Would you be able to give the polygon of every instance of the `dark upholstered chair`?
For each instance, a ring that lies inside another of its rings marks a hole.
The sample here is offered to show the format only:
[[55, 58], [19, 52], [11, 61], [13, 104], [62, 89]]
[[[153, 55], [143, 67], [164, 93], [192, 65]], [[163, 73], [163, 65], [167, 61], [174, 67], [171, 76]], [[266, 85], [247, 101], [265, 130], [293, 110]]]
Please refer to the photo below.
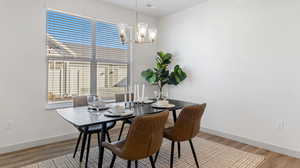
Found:
[[[200, 122], [206, 107], [206, 104], [204, 104], [200, 105], [190, 106], [183, 109], [179, 115], [177, 120], [175, 123], [174, 127], [166, 128], [164, 131], [164, 137], [172, 141], [171, 148], [170, 168], [173, 168], [174, 147], [175, 142], [189, 141], [190, 146], [193, 154], [194, 159], [198, 168], [199, 168], [199, 164], [198, 163], [196, 154], [193, 146], [192, 139], [193, 138], [199, 133], [200, 127]], [[156, 161], [158, 154], [158, 152], [155, 157], [155, 161]]]
[[[98, 144], [99, 146], [101, 142], [100, 139], [100, 134], [102, 127], [101, 123], [100, 125], [96, 125], [88, 127], [87, 136], [87, 147], [86, 162], [86, 166], [87, 166], [89, 154], [90, 145], [91, 139], [91, 135], [93, 134], [97, 134], [98, 140]], [[77, 97], [73, 97], [73, 107], [87, 106], [88, 104], [87, 100], [87, 96], [79, 96]], [[77, 152], [79, 144], [84, 133], [84, 128], [77, 128], [79, 131], [80, 132], [75, 149], [73, 156], [73, 158], [74, 158]], [[82, 145], [82, 147], [80, 155], [80, 162], [82, 162], [84, 153], [85, 141], [86, 138], [83, 138]], [[107, 130], [108, 130], [114, 127], [116, 123], [117, 122], [110, 122], [108, 123], [107, 124]], [[107, 136], [109, 142], [111, 142], [110, 135], [109, 137], [109, 132], [106, 132], [106, 136]]]
[[[121, 128], [118, 138], [118, 140], [120, 140], [122, 135], [125, 124], [130, 124], [132, 123], [132, 119], [127, 119], [129, 120], [124, 120], [123, 119]], [[124, 94], [115, 94], [115, 101], [118, 102], [124, 102], [125, 100]], [[132, 102], [134, 99], [134, 95], [132, 92], [131, 96]], [[127, 93], [127, 98], [129, 101], [129, 93]]]
[[112, 143], [103, 142], [103, 146], [113, 152], [113, 156], [110, 168], [113, 168], [114, 163], [117, 156], [128, 161], [127, 167], [130, 168], [131, 166], [131, 161], [135, 161], [137, 168], [137, 161], [145, 158], [149, 157], [151, 164], [152, 168], [155, 168], [154, 161], [152, 155], [156, 153], [159, 149], [162, 143], [163, 137], [163, 133], [164, 127], [168, 117], [169, 112], [165, 111], [160, 113], [148, 115], [140, 116], [136, 117], [130, 127], [127, 135], [126, 140], [119, 141]]

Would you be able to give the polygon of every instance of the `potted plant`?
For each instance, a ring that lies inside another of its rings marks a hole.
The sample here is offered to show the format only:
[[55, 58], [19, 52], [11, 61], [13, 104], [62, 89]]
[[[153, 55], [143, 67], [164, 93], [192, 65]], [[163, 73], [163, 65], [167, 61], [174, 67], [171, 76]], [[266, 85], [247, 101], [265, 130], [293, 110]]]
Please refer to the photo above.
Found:
[[159, 51], [161, 52], [157, 52], [157, 56], [155, 59], [155, 65], [153, 69], [148, 69], [142, 72], [141, 74], [144, 79], [151, 84], [154, 85], [158, 86], [159, 90], [159, 99], [162, 100], [163, 98], [163, 88], [166, 84], [171, 85], [177, 85], [186, 79], [187, 75], [186, 74], [181, 68], [179, 65], [176, 65], [172, 71], [169, 70], [169, 65], [171, 64], [172, 54]]

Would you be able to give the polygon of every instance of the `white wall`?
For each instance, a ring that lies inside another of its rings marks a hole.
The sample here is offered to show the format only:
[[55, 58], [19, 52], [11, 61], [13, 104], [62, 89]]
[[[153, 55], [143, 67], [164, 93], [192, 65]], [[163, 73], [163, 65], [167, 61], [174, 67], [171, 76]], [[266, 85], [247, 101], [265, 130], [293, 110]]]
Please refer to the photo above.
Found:
[[[300, 51], [299, 47], [300, 41], [300, 0], [209, 0], [209, 1], [161, 19], [159, 27], [160, 33], [159, 48], [174, 53], [176, 63], [183, 65], [188, 74], [188, 79], [180, 86], [170, 89], [172, 97], [201, 103], [208, 102], [207, 110], [203, 122], [203, 127], [216, 131], [279, 147], [286, 149], [300, 152], [300, 136], [299, 132], [300, 126], [300, 65]], [[279, 128], [281, 120], [286, 123], [283, 129]]]
[[[30, 142], [38, 141], [42, 144], [44, 139], [52, 139], [56, 137], [63, 137], [77, 132], [74, 128], [64, 121], [52, 110], [45, 110], [47, 102], [46, 100], [47, 90], [47, 62], [45, 45], [46, 29], [46, 9], [49, 8], [61, 10], [80, 15], [93, 17], [117, 23], [124, 22], [133, 25], [135, 21], [135, 12], [107, 4], [97, 0], [28, 0], [24, 1], [16, 0], [0, 0], [0, 18], [1, 22], [0, 29], [0, 74], [1, 78], [0, 85], [0, 153], [32, 145]], [[134, 70], [135, 80], [140, 80], [139, 75], [140, 71], [151, 64], [152, 57], [156, 51], [156, 45], [147, 46], [134, 46]], [[148, 22], [155, 24], [156, 18], [144, 16], [143, 19]]]

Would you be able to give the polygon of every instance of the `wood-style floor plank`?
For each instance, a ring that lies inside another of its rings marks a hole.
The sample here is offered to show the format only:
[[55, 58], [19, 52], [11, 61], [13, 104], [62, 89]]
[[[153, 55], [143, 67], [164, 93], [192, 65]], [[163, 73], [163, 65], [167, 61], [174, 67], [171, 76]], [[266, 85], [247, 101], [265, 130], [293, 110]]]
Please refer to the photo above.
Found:
[[[0, 168], [15, 168], [46, 160], [67, 154], [73, 152], [76, 143], [76, 139], [71, 139], [73, 140], [69, 140], [51, 144], [45, 145], [24, 150], [6, 154], [0, 155]], [[295, 158], [280, 154], [260, 148], [259, 148], [221, 137], [201, 132], [198, 136], [202, 138], [232, 147], [241, 150], [265, 156], [265, 161], [259, 168], [300, 168], [300, 160]], [[95, 135], [92, 139], [92, 145], [95, 146], [97, 145], [97, 140]], [[118, 128], [112, 130], [111, 134], [117, 134]], [[117, 137], [113, 137], [114, 139]]]

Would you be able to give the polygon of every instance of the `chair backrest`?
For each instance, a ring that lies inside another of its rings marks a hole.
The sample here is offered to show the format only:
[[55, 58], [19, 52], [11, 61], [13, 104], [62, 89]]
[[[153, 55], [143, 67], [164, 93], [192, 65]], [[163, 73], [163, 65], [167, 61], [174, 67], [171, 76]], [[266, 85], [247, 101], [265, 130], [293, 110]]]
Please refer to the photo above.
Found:
[[88, 104], [87, 100], [87, 96], [75, 96], [77, 97], [73, 97], [73, 107], [87, 106]]
[[191, 139], [196, 136], [199, 132], [200, 128], [200, 122], [206, 107], [206, 103], [205, 103], [201, 105], [197, 105], [186, 107], [184, 108], [179, 115], [177, 120], [174, 126], [174, 129], [172, 129], [172, 134], [178, 142], [179, 141], [185, 141]]
[[[125, 101], [125, 97], [124, 94], [115, 94], [115, 98], [116, 102], [124, 102]], [[135, 94], [131, 93], [131, 98], [132, 100], [131, 101], [135, 100], [134, 99], [134, 95]], [[127, 93], [127, 100], [129, 100], [129, 93]]]
[[163, 137], [163, 132], [168, 116], [169, 112], [165, 111], [160, 113], [148, 115], [140, 116], [136, 117], [130, 127], [127, 136], [126, 141], [122, 149], [122, 155], [128, 160], [137, 160], [142, 159], [148, 157], [152, 155], [158, 151], [162, 143]]

